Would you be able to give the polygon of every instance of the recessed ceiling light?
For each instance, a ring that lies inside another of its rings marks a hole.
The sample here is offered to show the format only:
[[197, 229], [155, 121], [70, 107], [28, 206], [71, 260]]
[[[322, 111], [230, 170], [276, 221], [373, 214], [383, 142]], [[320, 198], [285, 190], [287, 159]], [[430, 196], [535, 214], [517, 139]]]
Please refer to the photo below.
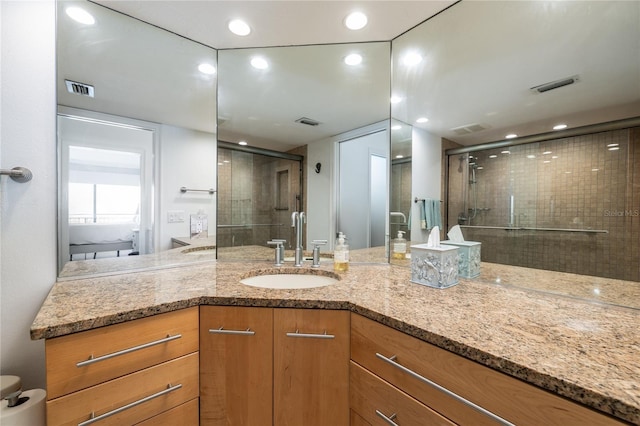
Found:
[[239, 141], [238, 144], [244, 146], [248, 145], [249, 144], [245, 141]]
[[348, 29], [353, 30], [358, 30], [363, 28], [367, 25], [368, 19], [364, 13], [360, 12], [354, 12], [350, 14], [345, 18], [345, 25]]
[[216, 73], [216, 68], [212, 65], [207, 63], [203, 63], [198, 66], [198, 70], [202, 73], [208, 75], [212, 75]]
[[344, 62], [348, 65], [353, 66], [361, 64], [363, 59], [361, 55], [356, 53], [355, 53], [347, 55], [344, 59]]
[[507, 139], [512, 139], [517, 137], [517, 134], [508, 134], [504, 137]]
[[400, 125], [394, 125], [390, 128], [393, 130], [399, 130], [403, 127]]
[[235, 19], [235, 20], [230, 21], [228, 25], [228, 29], [233, 33], [239, 36], [245, 36], [249, 34], [250, 34], [251, 30], [250, 26], [245, 22], [239, 19]]
[[559, 124], [555, 126], [554, 125], [553, 130], [561, 130], [567, 128], [567, 124]]
[[412, 66], [416, 65], [422, 61], [422, 56], [419, 54], [415, 52], [408, 52], [403, 58], [403, 63], [408, 66]]
[[402, 101], [402, 98], [399, 96], [393, 96], [390, 98], [390, 102], [393, 104], [394, 104], [398, 103]]
[[254, 68], [259, 69], [267, 69], [269, 66], [268, 62], [262, 57], [255, 57], [251, 59], [251, 64]]
[[429, 121], [428, 118], [424, 117], [421, 117], [416, 120], [416, 123], [425, 123]]
[[68, 7], [65, 11], [68, 16], [77, 22], [87, 25], [91, 25], [95, 24], [95, 18], [89, 13], [85, 10], [79, 7]]

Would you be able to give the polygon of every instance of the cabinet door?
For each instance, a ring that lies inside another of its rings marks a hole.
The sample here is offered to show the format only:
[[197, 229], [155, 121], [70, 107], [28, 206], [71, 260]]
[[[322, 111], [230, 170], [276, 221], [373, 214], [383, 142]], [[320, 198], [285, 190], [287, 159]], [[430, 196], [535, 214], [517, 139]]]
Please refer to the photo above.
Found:
[[200, 316], [200, 336], [201, 340], [200, 353], [200, 425], [229, 425], [240, 426], [245, 425], [256, 426], [272, 424], [272, 365], [273, 342], [272, 338], [273, 310], [269, 308], [202, 306]]
[[311, 426], [316, 425], [327, 426], [349, 425], [349, 313], [345, 311], [293, 309], [274, 309], [274, 425]]

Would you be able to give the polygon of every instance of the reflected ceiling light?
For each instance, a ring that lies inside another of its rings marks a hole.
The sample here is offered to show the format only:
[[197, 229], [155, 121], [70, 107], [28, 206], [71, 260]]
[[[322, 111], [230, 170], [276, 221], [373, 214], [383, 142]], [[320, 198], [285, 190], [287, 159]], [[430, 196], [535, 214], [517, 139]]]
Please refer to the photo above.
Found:
[[250, 34], [251, 30], [250, 26], [244, 21], [239, 19], [231, 20], [228, 25], [228, 29], [233, 33], [239, 36], [245, 36]]
[[552, 159], [555, 159], [560, 158], [556, 155], [552, 156]]
[[245, 141], [239, 141], [238, 144], [242, 146], [245, 146], [249, 144]]
[[510, 154], [510, 151], [509, 150], [505, 150], [500, 152], [503, 154]]
[[416, 123], [425, 123], [429, 121], [428, 118], [424, 117], [421, 117], [416, 120]]
[[515, 134], [511, 133], [513, 134], [508, 134], [504, 137], [507, 139], [512, 139], [517, 137], [517, 134]]
[[269, 66], [268, 62], [263, 58], [261, 57], [255, 57], [251, 59], [251, 64], [254, 68], [259, 69], [267, 69]]
[[416, 65], [422, 61], [422, 56], [419, 54], [415, 52], [410, 52], [405, 55], [403, 59], [403, 63], [408, 66], [412, 66]]
[[212, 65], [207, 63], [203, 63], [198, 66], [198, 70], [202, 73], [208, 75], [212, 75], [216, 73], [216, 68]]
[[597, 168], [592, 168], [591, 172], [592, 170], [592, 172], [596, 172], [600, 170]]
[[353, 66], [361, 64], [363, 59], [361, 55], [356, 53], [355, 53], [347, 55], [344, 59], [344, 62], [348, 65]]
[[400, 159], [405, 157], [404, 156], [400, 154], [399, 154], [395, 156], [396, 159]]
[[531, 159], [535, 159], [536, 157], [536, 156], [531, 154], [526, 156], [528, 157], [526, 158]]
[[68, 16], [77, 22], [87, 25], [91, 25], [95, 24], [95, 18], [89, 13], [83, 9], [79, 7], [68, 7], [65, 11]]
[[555, 126], [554, 125], [553, 130], [561, 130], [567, 128], [567, 124], [559, 124]]
[[393, 96], [390, 98], [390, 102], [393, 104], [394, 104], [398, 103], [402, 101], [402, 98], [399, 96]]
[[551, 163], [551, 160], [545, 160], [542, 162], [546, 164]]
[[344, 22], [346, 27], [351, 30], [358, 30], [363, 28], [367, 25], [368, 19], [364, 13], [360, 12], [353, 12], [346, 17]]
[[606, 145], [608, 146], [606, 147], [612, 147], [619, 146], [619, 144], [617, 143], [611, 143]]
[[390, 129], [395, 130], [399, 130], [403, 127], [400, 125], [394, 125], [390, 127], [392, 128]]
[[231, 161], [227, 160], [223, 160], [223, 163], [228, 163]]
[[485, 168], [483, 166], [479, 166], [478, 165], [477, 170], [482, 170]]
[[616, 151], [620, 149], [620, 147], [618, 146], [612, 146], [607, 149], [610, 151]]
[[492, 158], [497, 158], [497, 155], [493, 154], [488, 156], [490, 157], [488, 158], [494, 159]]
[[551, 151], [547, 151], [543, 152], [543, 155], [548, 155], [552, 153]]

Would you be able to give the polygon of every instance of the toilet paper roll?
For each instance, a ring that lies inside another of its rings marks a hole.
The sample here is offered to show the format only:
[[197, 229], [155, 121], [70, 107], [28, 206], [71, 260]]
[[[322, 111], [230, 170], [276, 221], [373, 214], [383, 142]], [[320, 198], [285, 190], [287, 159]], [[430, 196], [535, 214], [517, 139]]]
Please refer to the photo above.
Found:
[[45, 426], [46, 422], [46, 409], [45, 407], [46, 393], [43, 389], [34, 389], [23, 392], [19, 398], [29, 397], [27, 401], [14, 407], [8, 407], [8, 401], [2, 399], [0, 415], [0, 424], [3, 426]]

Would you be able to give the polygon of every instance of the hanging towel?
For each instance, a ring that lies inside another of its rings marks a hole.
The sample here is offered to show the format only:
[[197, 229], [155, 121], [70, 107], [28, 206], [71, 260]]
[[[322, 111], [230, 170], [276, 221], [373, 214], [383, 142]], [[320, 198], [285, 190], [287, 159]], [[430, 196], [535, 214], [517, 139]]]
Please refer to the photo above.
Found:
[[424, 199], [419, 201], [420, 215], [419, 214], [420, 222], [420, 228], [425, 230], [429, 228], [427, 228], [427, 223], [426, 204], [425, 206], [426, 200], [424, 200]]
[[428, 199], [424, 201], [423, 207], [424, 206], [426, 225], [426, 229], [432, 229], [435, 225], [442, 229], [442, 224], [440, 208], [440, 200]]

